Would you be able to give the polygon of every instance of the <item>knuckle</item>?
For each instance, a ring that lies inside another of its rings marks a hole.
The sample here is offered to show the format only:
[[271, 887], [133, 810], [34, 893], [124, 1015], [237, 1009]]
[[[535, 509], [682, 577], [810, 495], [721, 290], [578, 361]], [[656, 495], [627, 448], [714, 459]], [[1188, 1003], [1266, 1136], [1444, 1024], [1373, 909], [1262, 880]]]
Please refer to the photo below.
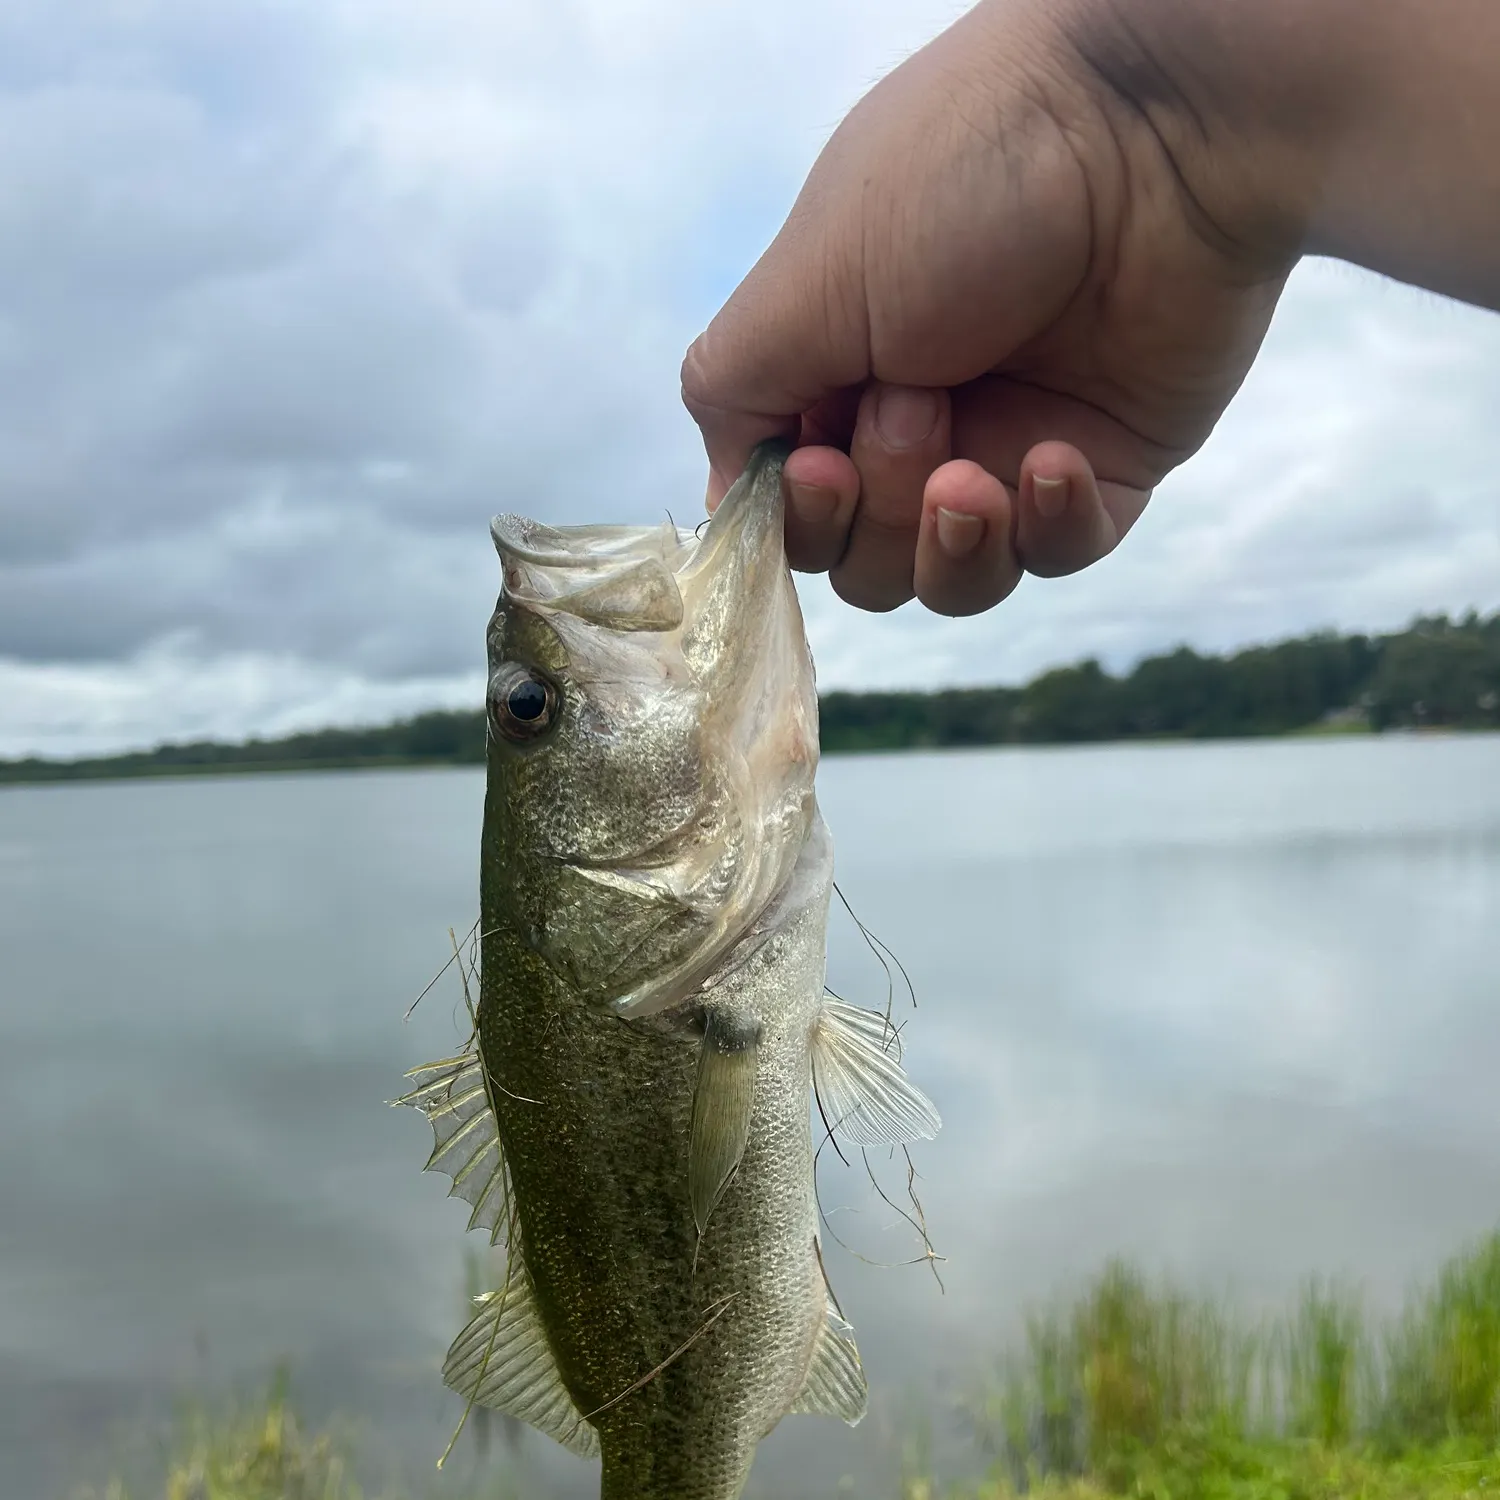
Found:
[[716, 392], [715, 381], [711, 371], [705, 347], [707, 334], [696, 339], [686, 352], [680, 367], [680, 388], [682, 401], [694, 418], [699, 421], [719, 409], [714, 399]]
[[902, 476], [876, 464], [860, 462], [858, 466], [860, 485], [856, 522], [859, 531], [870, 539], [867, 544], [884, 550], [914, 552], [920, 527], [926, 474]]

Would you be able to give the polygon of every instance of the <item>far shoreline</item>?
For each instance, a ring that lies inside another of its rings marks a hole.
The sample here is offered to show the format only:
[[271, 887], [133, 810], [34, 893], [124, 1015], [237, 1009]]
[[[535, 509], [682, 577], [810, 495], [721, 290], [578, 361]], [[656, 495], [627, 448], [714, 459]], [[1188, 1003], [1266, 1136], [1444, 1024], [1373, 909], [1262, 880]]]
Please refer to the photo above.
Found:
[[[105, 760], [77, 762], [42, 761], [35, 775], [20, 769], [36, 763], [0, 762], [0, 795], [9, 788], [72, 787], [140, 782], [203, 781], [344, 773], [412, 772], [441, 770], [483, 773], [483, 761], [442, 758], [373, 757], [298, 761], [268, 760], [185, 765], [159, 765], [126, 769], [107, 766]], [[1434, 726], [1421, 728], [1401, 727], [1378, 731], [1370, 728], [1314, 728], [1276, 733], [1211, 736], [1136, 736], [1105, 740], [1040, 741], [946, 745], [916, 744], [823, 749], [820, 760], [891, 759], [910, 755], [965, 756], [989, 753], [1088, 752], [1137, 747], [1148, 749], [1312, 743], [1464, 739], [1500, 735], [1494, 726]]]
[[[1140, 661], [1124, 675], [1114, 676], [1093, 658], [1047, 671], [1024, 685], [825, 692], [819, 698], [821, 748], [825, 757], [989, 748], [1250, 741], [1500, 730], [1500, 612], [1484, 619], [1472, 611], [1455, 622], [1444, 615], [1420, 618], [1404, 631], [1383, 635], [1317, 633], [1216, 657], [1185, 647]], [[0, 786], [318, 771], [402, 769], [485, 764], [487, 733], [484, 711], [473, 709], [435, 710], [383, 725], [301, 731], [278, 738], [158, 744], [156, 748], [70, 759], [35, 756], [0, 761]]]

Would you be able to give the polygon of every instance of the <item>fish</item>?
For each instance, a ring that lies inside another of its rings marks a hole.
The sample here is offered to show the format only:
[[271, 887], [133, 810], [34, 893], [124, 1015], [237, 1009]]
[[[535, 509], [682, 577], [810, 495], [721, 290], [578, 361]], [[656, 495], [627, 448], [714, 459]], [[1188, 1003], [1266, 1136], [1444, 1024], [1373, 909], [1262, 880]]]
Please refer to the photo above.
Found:
[[900, 1036], [886, 1013], [837, 1000], [824, 986], [834, 848], [817, 803], [818, 709], [814, 667], [783, 543], [782, 443], [763, 444], [704, 527], [594, 525], [558, 528], [509, 514], [492, 522], [502, 587], [487, 633], [487, 751], [473, 1036], [463, 1053], [413, 1070], [401, 1101], [424, 1111], [436, 1137], [427, 1168], [447, 1173], [475, 1228], [506, 1248], [503, 1285], [483, 1295], [448, 1353], [442, 1379], [468, 1402], [516, 1416], [581, 1456], [599, 1456], [602, 1500], [731, 1500], [742, 1493], [759, 1441], [790, 1413], [814, 1413], [859, 1423], [869, 1390], [857, 1346], [825, 1275], [814, 1183], [814, 1105], [836, 1140], [856, 1145], [902, 1144], [936, 1135], [938, 1111], [902, 1070]]

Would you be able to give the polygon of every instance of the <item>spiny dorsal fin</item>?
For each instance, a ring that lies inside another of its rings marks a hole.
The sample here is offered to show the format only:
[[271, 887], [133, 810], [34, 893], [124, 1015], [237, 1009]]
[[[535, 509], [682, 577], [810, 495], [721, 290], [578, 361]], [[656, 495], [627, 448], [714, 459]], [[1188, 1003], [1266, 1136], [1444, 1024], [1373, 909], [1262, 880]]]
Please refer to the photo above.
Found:
[[810, 1413], [836, 1416], [852, 1426], [859, 1423], [866, 1412], [868, 1389], [851, 1327], [829, 1303], [827, 1307], [803, 1387], [789, 1409], [791, 1413]]
[[758, 1062], [759, 1026], [713, 1011], [709, 1012], [701, 1052], [694, 1102], [689, 1161], [689, 1188], [698, 1234], [703, 1234], [712, 1211], [743, 1156], [748, 1140]]
[[859, 1145], [896, 1144], [935, 1137], [941, 1121], [931, 1101], [907, 1079], [900, 1065], [901, 1050], [898, 1034], [885, 1015], [827, 999], [813, 1033], [814, 1084], [828, 1125], [837, 1138]]
[[450, 1195], [460, 1197], [474, 1207], [468, 1227], [488, 1230], [493, 1245], [505, 1230], [508, 1213], [508, 1181], [495, 1113], [488, 1093], [483, 1064], [476, 1042], [472, 1049], [459, 1056], [428, 1064], [405, 1075], [418, 1085], [394, 1103], [423, 1109], [433, 1129], [436, 1142], [424, 1170], [439, 1170], [453, 1179]]
[[506, 1286], [475, 1300], [480, 1310], [455, 1340], [444, 1363], [443, 1380], [448, 1387], [475, 1404], [510, 1414], [529, 1424], [582, 1457], [595, 1457], [599, 1451], [597, 1431], [585, 1421], [564, 1385], [539, 1318], [529, 1277], [519, 1259], [519, 1245], [512, 1247], [512, 1260]]

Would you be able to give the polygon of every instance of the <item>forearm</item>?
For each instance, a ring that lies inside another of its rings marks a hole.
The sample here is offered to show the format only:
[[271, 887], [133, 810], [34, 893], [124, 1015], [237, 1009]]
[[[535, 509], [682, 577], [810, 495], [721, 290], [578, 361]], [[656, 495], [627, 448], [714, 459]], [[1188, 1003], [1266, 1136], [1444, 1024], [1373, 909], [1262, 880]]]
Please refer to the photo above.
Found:
[[1071, 35], [1138, 116], [1148, 115], [1186, 184], [1227, 238], [1268, 256], [1308, 253], [1340, 257], [1415, 284], [1487, 306], [1500, 308], [1500, 0], [1084, 0], [1072, 10]]
[[1352, 103], [1326, 152], [1319, 188], [1309, 221], [1309, 251], [1347, 258], [1403, 280], [1491, 307], [1500, 307], [1500, 5], [1493, 0], [1380, 0], [1362, 8], [1348, 0], [1319, 0], [1324, 8], [1338, 13], [1357, 65]]

